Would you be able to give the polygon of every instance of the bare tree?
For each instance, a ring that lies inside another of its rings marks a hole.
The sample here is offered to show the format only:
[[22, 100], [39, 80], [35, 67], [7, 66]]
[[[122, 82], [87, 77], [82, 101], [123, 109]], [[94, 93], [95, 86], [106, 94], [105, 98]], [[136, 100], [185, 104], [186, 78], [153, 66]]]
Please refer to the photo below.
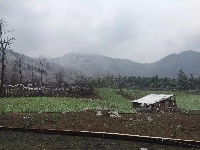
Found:
[[4, 81], [5, 69], [6, 67], [5, 62], [6, 52], [12, 43], [13, 39], [14, 40], [13, 36], [12, 38], [10, 38], [7, 36], [5, 35], [9, 32], [12, 32], [8, 30], [6, 30], [7, 23], [2, 19], [0, 19], [0, 46], [1, 60], [0, 58], [1, 64], [1, 76], [0, 91], [0, 96], [3, 96], [3, 89]]
[[11, 75], [10, 82], [13, 86], [14, 85], [18, 83], [19, 83], [19, 76], [18, 72], [19, 72], [16, 61], [13, 62], [13, 67], [11, 71]]
[[31, 65], [31, 79], [32, 85], [34, 82], [34, 67], [35, 66]]
[[62, 88], [60, 87], [64, 86], [64, 70], [63, 69], [60, 69], [56, 72], [55, 77], [56, 81], [56, 85], [58, 88]]
[[19, 82], [21, 85], [23, 77], [23, 75], [22, 77], [23, 65], [23, 54], [20, 54], [19, 58], [15, 61], [15, 65], [17, 66], [19, 75]]
[[43, 56], [40, 55], [38, 59], [39, 59], [39, 68], [40, 76], [40, 80], [41, 86], [44, 86], [44, 80], [43, 82], [44, 78], [43, 80], [44, 77], [45, 72], [46, 74], [45, 69], [45, 65], [49, 64], [47, 62], [47, 58]]

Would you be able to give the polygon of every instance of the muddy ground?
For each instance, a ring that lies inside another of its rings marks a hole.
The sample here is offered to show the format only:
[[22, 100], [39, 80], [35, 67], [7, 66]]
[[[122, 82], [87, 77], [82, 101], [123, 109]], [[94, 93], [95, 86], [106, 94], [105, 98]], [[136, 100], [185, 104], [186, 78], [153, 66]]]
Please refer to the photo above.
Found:
[[106, 132], [121, 133], [130, 134], [145, 135], [159, 137], [177, 138], [181, 139], [190, 140], [196, 140], [200, 141], [200, 115], [194, 115], [175, 113], [163, 113], [141, 114], [120, 114], [110, 113], [107, 109], [106, 111], [98, 112], [94, 110], [87, 110], [85, 111], [77, 112], [55, 113], [12, 113], [0, 114], [0, 126], [19, 127], [28, 128], [51, 129], [62, 129], [78, 131], [91, 131]]

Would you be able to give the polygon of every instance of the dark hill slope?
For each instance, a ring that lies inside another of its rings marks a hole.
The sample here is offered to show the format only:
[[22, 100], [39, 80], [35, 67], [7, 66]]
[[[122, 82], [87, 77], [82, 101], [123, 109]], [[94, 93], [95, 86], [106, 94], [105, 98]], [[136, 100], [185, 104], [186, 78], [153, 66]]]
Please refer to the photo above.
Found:
[[177, 77], [179, 70], [183, 70], [184, 71], [186, 75], [188, 75], [192, 74], [196, 76], [200, 76], [200, 52], [191, 51], [185, 51], [178, 54], [173, 54], [169, 55], [154, 63], [150, 64], [150, 76], [158, 74], [159, 76], [163, 77], [167, 76], [168, 77]]

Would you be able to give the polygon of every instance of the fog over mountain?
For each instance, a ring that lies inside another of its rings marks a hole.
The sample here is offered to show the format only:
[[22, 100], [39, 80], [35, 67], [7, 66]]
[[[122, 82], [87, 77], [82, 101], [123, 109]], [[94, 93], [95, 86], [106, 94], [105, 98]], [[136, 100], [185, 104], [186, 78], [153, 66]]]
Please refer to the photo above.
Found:
[[[89, 76], [102, 76], [111, 75], [132, 76], [151, 77], [157, 75], [160, 77], [165, 77], [176, 78], [180, 70], [183, 70], [188, 77], [192, 74], [196, 77], [200, 77], [200, 52], [197, 52], [189, 50], [176, 54], [171, 54], [163, 58], [156, 62], [152, 63], [139, 63], [126, 59], [112, 58], [104, 56], [91, 54], [72, 53], [66, 54], [62, 57], [52, 58], [46, 61], [46, 63], [43, 68], [46, 73], [44, 77], [45, 82], [55, 81], [55, 74], [61, 70], [63, 70], [65, 74], [66, 81], [70, 81], [78, 75]], [[17, 71], [19, 71], [19, 67], [16, 71], [15, 65], [17, 60], [22, 59], [22, 67], [23, 71], [22, 72], [23, 76], [26, 81], [31, 81], [32, 71], [33, 66], [33, 72], [34, 76], [38, 78], [40, 77], [39, 65], [39, 61], [37, 58], [33, 58], [10, 50], [7, 51], [6, 64], [6, 77], [11, 80], [13, 72], [17, 75]]]
[[156, 62], [152, 63], [146, 63], [144, 64], [135, 62], [127, 59], [123, 59], [113, 58], [97, 55], [90, 54], [72, 53], [67, 54], [61, 57], [60, 57], [49, 59], [53, 62], [57, 63], [63, 67], [67, 67], [79, 70], [84, 74], [89, 76], [100, 75], [104, 75], [111, 74], [125, 76], [142, 76], [140, 77], [147, 76], [153, 76], [157, 75], [161, 77], [165, 77], [176, 78], [179, 71], [179, 70], [183, 70], [186, 74], [187, 75], [193, 74], [195, 76], [199, 76], [200, 74], [200, 52], [197, 52], [190, 50], [186, 51], [185, 51], [178, 54], [171, 54], [163, 58]]
[[[5, 78], [6, 82], [10, 83], [14, 81], [15, 79], [16, 83], [19, 83], [20, 73], [19, 75], [20, 69], [19, 65], [20, 66], [21, 64], [22, 74], [22, 82], [25, 83], [33, 83], [33, 82], [38, 84], [40, 83], [41, 75], [41, 68], [43, 71], [43, 82], [46, 83], [50, 83], [55, 82], [55, 78], [56, 74], [57, 73], [61, 71], [65, 74], [65, 81], [69, 82], [68, 83], [72, 82], [73, 79], [77, 77], [75, 76], [78, 75], [79, 71], [73, 69], [66, 66], [63, 70], [63, 67], [60, 65], [55, 63], [48, 60], [45, 56], [41, 56], [37, 58], [30, 57], [26, 55], [16, 52], [15, 52], [11, 50], [7, 50], [6, 52], [6, 56], [5, 65], [6, 63]], [[44, 59], [42, 67], [39, 60], [40, 58]], [[22, 62], [19, 64], [20, 60]], [[1, 69], [1, 65], [0, 67]]]
[[[32, 82], [33, 79], [35, 83], [36, 82], [40, 82], [37, 80], [40, 80], [40, 69], [42, 69], [44, 70], [43, 75], [44, 73], [43, 77], [45, 82], [50, 82], [54, 80], [55, 72], [63, 68], [61, 66], [55, 63], [51, 62], [50, 62], [46, 59], [43, 63], [43, 67], [40, 66], [39, 58], [33, 58], [28, 56], [11, 50], [7, 50], [6, 53], [6, 57], [5, 64], [6, 62], [5, 78], [10, 81], [13, 80], [13, 76], [17, 82], [19, 82], [20, 74], [19, 76], [20, 69], [22, 73], [23, 78], [22, 79], [23, 83], [26, 82]], [[21, 66], [21, 70], [20, 67], [20, 65]]]

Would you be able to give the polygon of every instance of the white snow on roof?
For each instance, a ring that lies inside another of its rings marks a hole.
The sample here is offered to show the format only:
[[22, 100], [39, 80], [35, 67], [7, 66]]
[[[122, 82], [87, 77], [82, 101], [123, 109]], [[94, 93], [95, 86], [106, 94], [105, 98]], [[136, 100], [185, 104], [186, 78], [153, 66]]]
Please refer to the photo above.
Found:
[[167, 99], [175, 95], [170, 94], [172, 95], [162, 94], [151, 94], [149, 95], [148, 95], [144, 97], [137, 100], [131, 101], [133, 102], [142, 103], [142, 104], [146, 103], [147, 105], [156, 103]]

